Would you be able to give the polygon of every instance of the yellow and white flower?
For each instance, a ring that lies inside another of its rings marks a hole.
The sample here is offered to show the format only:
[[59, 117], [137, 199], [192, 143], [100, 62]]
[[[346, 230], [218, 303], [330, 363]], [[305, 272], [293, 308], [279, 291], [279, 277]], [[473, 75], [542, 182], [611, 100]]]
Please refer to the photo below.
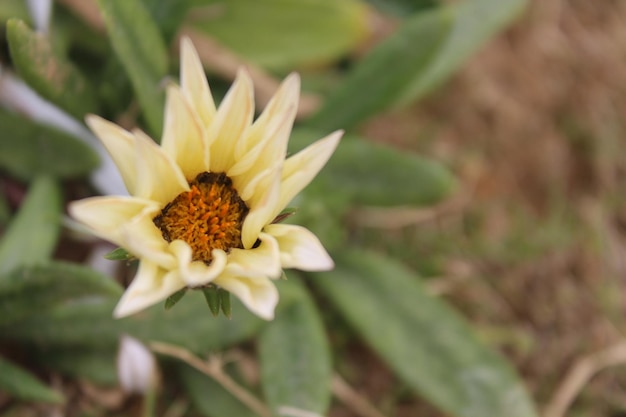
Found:
[[95, 234], [124, 248], [140, 260], [137, 274], [116, 307], [114, 314], [118, 318], [135, 313], [166, 298], [184, 287], [193, 288], [213, 284], [232, 292], [253, 312], [265, 319], [272, 319], [279, 294], [272, 280], [280, 277], [284, 267], [310, 271], [327, 270], [333, 268], [333, 262], [315, 235], [301, 226], [272, 223], [277, 215], [315, 176], [334, 152], [342, 133], [338, 130], [285, 160], [286, 147], [296, 113], [300, 82], [297, 73], [288, 76], [260, 116], [253, 123], [254, 107], [252, 80], [242, 69], [217, 110], [202, 67], [191, 41], [183, 39], [181, 46], [181, 86], [168, 86], [163, 137], [160, 146], [138, 129], [131, 132], [92, 114], [86, 118], [87, 124], [101, 140], [118, 167], [131, 196], [94, 197], [72, 203], [69, 210], [72, 216], [89, 227]]

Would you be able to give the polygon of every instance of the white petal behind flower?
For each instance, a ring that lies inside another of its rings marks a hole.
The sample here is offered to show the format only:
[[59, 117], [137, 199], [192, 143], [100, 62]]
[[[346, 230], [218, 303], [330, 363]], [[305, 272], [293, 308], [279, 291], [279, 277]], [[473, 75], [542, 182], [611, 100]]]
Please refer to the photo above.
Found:
[[118, 380], [123, 390], [128, 393], [145, 394], [151, 390], [155, 389], [158, 382], [158, 370], [156, 360], [151, 351], [136, 339], [127, 335], [121, 335], [117, 361]]
[[188, 39], [183, 39], [181, 47], [181, 86], [168, 86], [164, 130], [160, 147], [139, 130], [129, 132], [96, 116], [88, 116], [87, 123], [100, 138], [118, 166], [131, 197], [95, 197], [72, 203], [69, 212], [99, 236], [120, 245], [140, 259], [140, 265], [136, 276], [117, 306], [114, 316], [122, 317], [139, 311], [168, 297], [181, 288], [216, 286], [226, 289], [239, 298], [252, 312], [266, 319], [272, 319], [279, 296], [273, 281], [280, 277], [283, 268], [297, 268], [309, 271], [327, 270], [333, 268], [333, 262], [318, 239], [308, 230], [299, 226], [273, 224], [274, 220], [295, 195], [311, 181], [332, 155], [343, 132], [335, 132], [286, 160], [287, 144], [297, 109], [300, 81], [297, 74], [289, 75], [257, 120], [253, 122], [254, 104], [252, 79], [244, 69], [240, 70], [234, 83], [217, 110], [196, 51]]

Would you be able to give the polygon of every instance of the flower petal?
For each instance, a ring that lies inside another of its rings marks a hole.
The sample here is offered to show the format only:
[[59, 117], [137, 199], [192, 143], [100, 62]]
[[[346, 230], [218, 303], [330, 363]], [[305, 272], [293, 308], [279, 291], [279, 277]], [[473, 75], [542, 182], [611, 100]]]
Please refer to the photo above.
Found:
[[160, 268], [155, 264], [146, 260], [141, 260], [138, 271], [132, 282], [123, 295], [116, 307], [113, 314], [114, 318], [121, 318], [135, 313], [163, 300], [182, 288], [186, 285], [175, 271], [168, 272]]
[[270, 320], [274, 319], [274, 311], [279, 299], [278, 291], [272, 281], [266, 277], [240, 277], [223, 274], [216, 278], [213, 282], [237, 296], [248, 309], [263, 319]]
[[279, 245], [276, 239], [271, 235], [264, 233], [260, 233], [259, 238], [260, 243], [257, 248], [247, 249], [232, 249], [228, 257], [228, 263], [224, 271], [229, 275], [250, 277], [265, 276], [272, 278], [279, 278], [282, 272]]
[[278, 214], [302, 189], [308, 185], [326, 163], [336, 148], [344, 131], [339, 130], [314, 143], [286, 160], [283, 166], [280, 194], [274, 215]]
[[149, 215], [153, 215], [159, 212], [160, 208], [159, 204], [153, 201], [131, 197], [93, 197], [77, 201], [71, 202], [68, 209], [71, 216], [82, 223], [90, 227], [97, 236], [121, 246], [125, 243], [122, 233], [123, 226], [132, 221], [133, 218], [142, 214]]
[[90, 114], [86, 116], [85, 121], [90, 128], [98, 137], [112, 158], [119, 170], [129, 194], [135, 195], [137, 181], [136, 154], [133, 135], [129, 132], [118, 126], [98, 116]]
[[236, 80], [224, 98], [207, 133], [208, 142], [210, 147], [210, 170], [217, 173], [222, 172], [227, 172], [234, 163], [234, 150], [236, 145], [241, 139], [245, 131], [251, 124], [254, 114], [254, 105], [253, 86], [249, 74], [244, 70], [239, 70]]
[[266, 149], [266, 153], [271, 152], [268, 158], [272, 161], [276, 160], [276, 154], [283, 160], [286, 150], [289, 136], [297, 111], [300, 87], [300, 79], [297, 73], [291, 73], [283, 82], [262, 113], [240, 141], [236, 144], [235, 151], [236, 164], [228, 172], [230, 176], [239, 175], [247, 170], [258, 158], [261, 150]]
[[203, 137], [203, 133], [196, 115], [191, 110], [188, 103], [177, 86], [172, 85], [167, 88], [167, 97], [163, 137], [161, 143], [163, 151], [173, 159], [180, 168], [188, 181], [194, 179], [199, 173], [208, 171], [208, 149]]
[[204, 128], [209, 126], [215, 115], [216, 109], [203, 67], [196, 51], [191, 41], [188, 37], [183, 37], [181, 43], [181, 54], [180, 58], [181, 64], [181, 86], [183, 94], [191, 104], [193, 110], [199, 118]]
[[164, 206], [172, 200], [179, 194], [190, 189], [188, 184], [181, 170], [163, 151], [153, 140], [144, 133], [138, 130], [134, 130], [137, 161], [137, 189], [135, 195], [139, 197], [155, 200]]
[[227, 262], [227, 254], [222, 250], [213, 249], [212, 253], [213, 259], [209, 266], [204, 263], [199, 261], [192, 261], [192, 250], [188, 243], [181, 240], [174, 240], [170, 245], [170, 250], [174, 255], [178, 262], [178, 269], [183, 280], [191, 287], [204, 285], [209, 283], [217, 276], [223, 272]]
[[142, 213], [134, 218], [129, 222], [123, 225], [120, 231], [123, 244], [122, 246], [135, 256], [141, 259], [146, 259], [165, 269], [174, 269], [176, 265], [175, 257], [170, 253], [168, 243], [163, 237], [161, 232], [153, 221], [154, 213]]
[[258, 187], [258, 191], [251, 200], [245, 201], [250, 210], [246, 217], [242, 226], [242, 242], [245, 249], [250, 249], [256, 241], [263, 227], [270, 223], [275, 216], [276, 208], [280, 191], [280, 173], [277, 169], [276, 172], [268, 176], [266, 180], [261, 182]]
[[301, 226], [285, 224], [272, 224], [265, 227], [264, 231], [271, 235], [279, 242], [281, 264], [283, 268], [295, 268], [307, 271], [323, 271], [330, 270], [334, 267], [334, 263], [326, 251], [317, 237], [307, 229]]

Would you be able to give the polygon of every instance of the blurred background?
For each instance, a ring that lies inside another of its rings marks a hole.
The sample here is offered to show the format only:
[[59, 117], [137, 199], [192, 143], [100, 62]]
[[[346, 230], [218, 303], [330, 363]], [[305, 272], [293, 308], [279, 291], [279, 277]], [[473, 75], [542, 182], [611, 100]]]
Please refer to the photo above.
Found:
[[[61, 202], [96, 194], [120, 192], [109, 166], [97, 164], [97, 144], [82, 125], [82, 114], [93, 111], [128, 128], [139, 125], [159, 138], [163, 98], [154, 86], [177, 77], [177, 38], [189, 35], [198, 49], [216, 97], [224, 94], [240, 65], [248, 65], [255, 83], [257, 103], [261, 108], [286, 74], [296, 69], [303, 77], [303, 91], [295, 147], [308, 142], [310, 134], [344, 127], [357, 141], [428, 160], [413, 172], [384, 173], [380, 167], [393, 163], [371, 160], [369, 185], [355, 185], [349, 174], [357, 152], [339, 155], [326, 176], [298, 201], [301, 212], [294, 220], [310, 227], [340, 260], [343, 248], [358, 247], [404, 265], [424, 282], [424, 292], [461, 313], [479, 345], [500, 352], [530, 397], [528, 412], [499, 400], [497, 390], [477, 393], [480, 412], [471, 411], [428, 385], [439, 377], [416, 365], [416, 379], [398, 371], [394, 347], [378, 346], [333, 289], [315, 284], [316, 276], [302, 276], [309, 299], [320, 309], [334, 371], [343, 377], [328, 387], [326, 406], [311, 406], [318, 414], [274, 414], [298, 416], [330, 416], [613, 417], [626, 416], [626, 360], [624, 287], [626, 275], [626, 160], [624, 131], [626, 116], [626, 2], [619, 0], [446, 1], [442, 0], [299, 1], [136, 0], [145, 16], [116, 10], [105, 1], [78, 0], [34, 1], [0, 0], [0, 137], [0, 188], [3, 194], [0, 217], [5, 237], [39, 173], [51, 174], [59, 181]], [[127, 333], [144, 341], [165, 339], [205, 357], [208, 351], [227, 352], [235, 357], [230, 374], [253, 392], [272, 397], [257, 344], [267, 340], [256, 321], [208, 319], [211, 335], [224, 339], [223, 344], [180, 336], [157, 326], [161, 312], [116, 327], [105, 320], [119, 293], [96, 285], [92, 289], [112, 300], [79, 323], [71, 313], [45, 300], [45, 314], [20, 313], [19, 319], [0, 321], [0, 354], [64, 396], [63, 401], [11, 392], [11, 379], [0, 386], [0, 414], [10, 416], [66, 415], [79, 416], [144, 415], [146, 399], [119, 387], [114, 364], [119, 334]], [[235, 408], [213, 409], [201, 399], [221, 389], [168, 361], [160, 361], [163, 396], [153, 415], [230, 416]], [[81, 235], [65, 222], [50, 257], [84, 264], [114, 249]], [[125, 27], [142, 26], [144, 17], [153, 23], [163, 44], [150, 50], [150, 41], [138, 48], [149, 57], [134, 69], [121, 45], [152, 34], [135, 34]], [[33, 296], [0, 286], [1, 314], [10, 316]], [[448, 325], [447, 319], [407, 324], [416, 343]], [[348, 203], [339, 198], [319, 197], [343, 181], [356, 190]], [[107, 262], [106, 273], [117, 276], [122, 284], [132, 276], [132, 264]], [[52, 112], [20, 88], [22, 79], [56, 108]], [[392, 197], [370, 188], [378, 177]], [[453, 355], [440, 361], [452, 368], [464, 361]], [[59, 134], [63, 139], [45, 143], [31, 138]], [[62, 69], [47, 78], [31, 68]], [[64, 135], [83, 138], [80, 144], [68, 145]], [[424, 180], [423, 195], [409, 187]], [[0, 255], [11, 256], [7, 237]], [[102, 10], [112, 10], [112, 23], [103, 18]], [[395, 303], [393, 297], [383, 301], [381, 311]], [[142, 90], [141, 81], [152, 82], [152, 90]]]

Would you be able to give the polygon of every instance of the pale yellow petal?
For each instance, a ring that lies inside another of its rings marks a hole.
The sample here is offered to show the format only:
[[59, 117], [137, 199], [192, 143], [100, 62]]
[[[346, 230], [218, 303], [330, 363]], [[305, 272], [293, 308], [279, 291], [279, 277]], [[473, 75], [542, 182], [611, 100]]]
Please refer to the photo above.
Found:
[[192, 104], [192, 108], [199, 118], [204, 128], [209, 126], [215, 115], [216, 109], [202, 65], [197, 53], [190, 39], [183, 36], [181, 43], [181, 85], [183, 93], [189, 102]]
[[172, 85], [167, 88], [167, 96], [163, 136], [161, 143], [163, 151], [173, 159], [180, 168], [188, 181], [193, 180], [199, 173], [208, 171], [208, 148], [203, 137], [203, 133], [196, 115], [191, 111], [188, 103], [177, 86]]
[[216, 277], [223, 272], [227, 262], [227, 254], [222, 250], [216, 249], [212, 251], [213, 258], [211, 264], [207, 266], [204, 262], [196, 261], [192, 261], [192, 250], [188, 243], [181, 240], [176, 240], [170, 243], [170, 250], [176, 257], [178, 264], [178, 269], [183, 280], [191, 287], [204, 285], [210, 283]]
[[72, 202], [68, 208], [69, 213], [73, 218], [86, 225], [99, 237], [121, 246], [125, 244], [122, 234], [123, 225], [130, 223], [132, 219], [142, 214], [149, 215], [156, 215], [160, 210], [159, 204], [153, 201], [131, 197], [93, 197], [90, 198]]
[[268, 224], [274, 219], [280, 191], [280, 173], [278, 170], [269, 176], [266, 181], [262, 181], [259, 185], [259, 192], [255, 194], [254, 198], [245, 202], [250, 210], [244, 221], [242, 228], [242, 241], [244, 248], [249, 249], [253, 246], [264, 226]]
[[165, 299], [186, 285], [175, 271], [169, 272], [146, 260], [142, 260], [139, 265], [138, 272], [118, 303], [113, 314], [115, 318], [121, 318], [138, 312]]
[[135, 195], [137, 181], [136, 152], [133, 135], [117, 125], [101, 118], [95, 115], [87, 115], [85, 119], [86, 123], [103, 144], [112, 158], [119, 170], [129, 194]]
[[279, 198], [276, 206], [277, 210], [274, 215], [278, 214], [301, 190], [309, 184], [327, 162], [335, 150], [344, 131], [337, 131], [319, 140], [286, 160], [283, 166], [282, 177], [282, 181]]
[[156, 214], [148, 213], [142, 213], [123, 225], [121, 229], [121, 235], [124, 248], [137, 257], [141, 259], [146, 259], [168, 270], [176, 268], [176, 260], [173, 254], [169, 250], [169, 244], [163, 237], [161, 230], [154, 224], [153, 219]]
[[208, 142], [210, 147], [210, 170], [217, 173], [226, 172], [234, 165], [234, 150], [236, 145], [242, 138], [246, 130], [251, 124], [254, 114], [254, 100], [252, 80], [246, 70], [240, 70], [234, 83], [224, 98], [207, 133]]
[[264, 233], [259, 233], [259, 243], [258, 247], [250, 249], [232, 249], [228, 256], [228, 263], [224, 272], [229, 275], [253, 277], [258, 276], [266, 276], [272, 278], [276, 278], [280, 277], [282, 270], [281, 265], [279, 244], [275, 238], [268, 234]]
[[266, 277], [239, 277], [222, 274], [212, 282], [236, 295], [249, 310], [263, 319], [270, 320], [274, 319], [274, 311], [279, 299], [278, 291], [272, 281]]
[[280, 250], [280, 255], [281, 263], [283, 268], [295, 268], [307, 271], [323, 271], [330, 270], [334, 267], [334, 263], [326, 251], [317, 237], [307, 229], [301, 226], [285, 224], [272, 224], [265, 227], [264, 231], [273, 236], [277, 240]]
[[151, 139], [144, 133], [138, 130], [134, 130], [137, 158], [137, 187], [136, 196], [154, 200], [160, 203], [164, 206], [176, 197], [180, 193], [189, 190], [189, 186], [181, 170], [163, 150]]
[[[293, 123], [298, 105], [300, 89], [300, 76], [296, 73], [291, 73], [282, 83], [261, 114], [251, 127], [246, 133], [245, 138], [236, 144], [235, 153], [235, 157], [239, 161], [253, 148], [260, 145], [263, 140], [267, 140], [267, 136], [273, 136], [270, 131], [275, 131], [278, 125], [283, 124], [288, 124], [290, 130]], [[285, 143], [281, 145], [286, 149], [286, 138]], [[285, 118], [288, 113], [289, 117]]]

